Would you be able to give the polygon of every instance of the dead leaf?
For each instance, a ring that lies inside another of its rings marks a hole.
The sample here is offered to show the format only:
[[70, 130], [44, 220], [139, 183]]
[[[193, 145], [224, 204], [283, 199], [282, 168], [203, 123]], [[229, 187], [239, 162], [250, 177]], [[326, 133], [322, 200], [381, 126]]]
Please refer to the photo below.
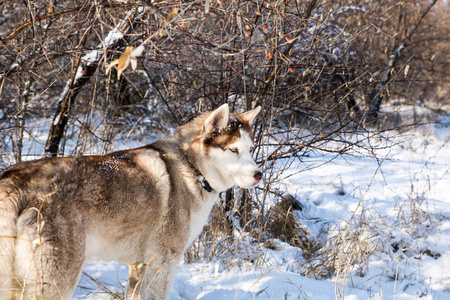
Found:
[[118, 79], [120, 79], [121, 73], [127, 68], [130, 63], [131, 53], [133, 48], [132, 46], [128, 46], [118, 59], [117, 59], [110, 63], [110, 64], [106, 70], [106, 74], [110, 74], [109, 73], [112, 67], [117, 65], [118, 71], [117, 75]]
[[132, 52], [133, 47], [131, 46], [127, 46], [125, 50], [119, 58], [118, 67], [118, 79], [120, 79], [121, 73], [127, 68], [130, 63], [131, 52]]
[[105, 75], [108, 75], [112, 67], [118, 64], [118, 59], [117, 59], [113, 61], [112, 61], [108, 66], [105, 73], [107, 74]]
[[137, 59], [135, 57], [131, 57], [130, 59], [130, 63], [133, 71], [134, 70], [137, 68]]
[[161, 29], [158, 34], [160, 37], [163, 37], [167, 35], [167, 34], [166, 30], [162, 29]]
[[141, 45], [134, 49], [131, 53], [131, 57], [139, 57], [143, 52], [145, 48], [143, 44], [141, 44]]
[[307, 69], [305, 69], [302, 74], [303, 78], [304, 77], [308, 74], [309, 70]]
[[410, 66], [408, 63], [405, 67], [404, 73], [404, 77], [406, 78], [410, 68]]
[[126, 47], [126, 48], [119, 58], [110, 63], [106, 70], [106, 74], [109, 74], [111, 68], [117, 65], [118, 73], [117, 75], [119, 80], [123, 71], [131, 64], [132, 70], [135, 70], [137, 67], [137, 57], [141, 56], [145, 48], [143, 43], [141, 45], [133, 50], [133, 47], [131, 46]]
[[174, 8], [170, 14], [166, 17], [166, 21], [169, 22], [173, 19], [173, 17], [177, 14], [180, 9], [178, 8]]

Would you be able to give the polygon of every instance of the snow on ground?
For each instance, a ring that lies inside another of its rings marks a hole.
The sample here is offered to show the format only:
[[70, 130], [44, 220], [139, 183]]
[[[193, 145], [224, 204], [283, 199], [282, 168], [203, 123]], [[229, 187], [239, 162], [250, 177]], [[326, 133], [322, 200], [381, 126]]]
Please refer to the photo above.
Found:
[[[257, 266], [246, 263], [227, 269], [220, 262], [185, 264], [180, 266], [171, 295], [172, 299], [329, 299], [450, 299], [450, 119], [447, 115], [439, 124], [433, 124], [402, 133], [392, 131], [384, 134], [380, 149], [370, 156], [354, 153], [338, 156], [318, 152], [293, 165], [284, 173], [285, 177], [277, 188], [295, 195], [304, 208], [297, 216], [313, 235], [318, 233], [319, 224], [327, 223], [331, 231], [321, 240], [329, 249], [333, 248], [334, 241], [345, 241], [339, 245], [336, 260], [351, 261], [350, 265], [328, 279], [316, 279], [306, 271], [302, 251], [278, 240], [277, 250], [261, 249], [265, 261]], [[106, 289], [123, 296], [127, 278], [127, 266], [116, 263], [92, 262], [86, 264], [84, 271], [98, 283], [84, 275], [75, 293], [74, 299], [109, 299], [113, 297]]]
[[[275, 251], [258, 247], [262, 261], [255, 265], [245, 262], [230, 269], [221, 260], [181, 265], [171, 295], [171, 299], [329, 299], [433, 299], [450, 299], [450, 116], [439, 118], [440, 123], [434, 123], [402, 133], [396, 131], [386, 132], [377, 143], [378, 150], [363, 155], [355, 151], [342, 156], [315, 151], [301, 161], [295, 161], [283, 174], [284, 179], [278, 183], [277, 189], [293, 194], [304, 208], [297, 216], [300, 223], [328, 249], [337, 248], [336, 262], [347, 263], [347, 267], [329, 278], [315, 279], [302, 255], [302, 251], [280, 241]], [[88, 262], [84, 269], [84, 273], [73, 299], [111, 299], [113, 294], [124, 295], [128, 273], [126, 265], [109, 262]], [[38, 119], [26, 135], [25, 159], [37, 158], [43, 151], [46, 137], [45, 130], [51, 120]], [[135, 147], [150, 141], [135, 140], [128, 134], [114, 144], [115, 149]], [[2, 153], [1, 168], [14, 163], [11, 150]], [[68, 141], [66, 148], [67, 155], [75, 155], [80, 143]], [[86, 153], [101, 153], [103, 148], [97, 150], [95, 143], [86, 147]], [[320, 234], [321, 227], [329, 229], [326, 235]], [[352, 139], [357, 140], [361, 137], [354, 135]], [[325, 250], [324, 255], [331, 254]]]

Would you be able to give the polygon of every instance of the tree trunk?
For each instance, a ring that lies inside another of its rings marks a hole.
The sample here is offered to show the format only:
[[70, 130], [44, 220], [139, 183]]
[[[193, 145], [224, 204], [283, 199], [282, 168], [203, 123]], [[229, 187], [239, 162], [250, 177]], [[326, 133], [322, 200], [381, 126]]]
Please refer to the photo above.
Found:
[[369, 108], [367, 113], [365, 117], [365, 123], [370, 124], [377, 120], [382, 101], [383, 100], [384, 92], [387, 88], [391, 79], [392, 75], [393, 68], [396, 66], [399, 59], [401, 55], [401, 51], [405, 48], [403, 44], [395, 48], [388, 63], [388, 67], [383, 73], [381, 82], [374, 87], [369, 94], [368, 99]]
[[59, 146], [65, 131], [66, 126], [70, 115], [70, 112], [75, 100], [81, 89], [89, 80], [96, 70], [98, 65], [96, 62], [89, 65], [86, 63], [82, 68], [82, 76], [76, 80], [72, 85], [70, 80], [68, 82], [58, 102], [55, 115], [49, 134], [46, 145], [45, 152], [49, 153], [53, 157], [58, 155]]
[[369, 108], [364, 120], [365, 124], [373, 124], [377, 119], [384, 95], [384, 91], [388, 88], [392, 75], [393, 68], [395, 68], [401, 56], [402, 50], [406, 48], [409, 44], [412, 37], [421, 24], [422, 21], [425, 17], [430, 11], [433, 6], [439, 1], [437, 0], [433, 0], [425, 10], [424, 10], [412, 29], [408, 33], [404, 39], [400, 46], [395, 46], [390, 56], [388, 64], [388, 68], [384, 71], [383, 76], [381, 82], [372, 89], [368, 96], [368, 100]]
[[19, 91], [20, 98], [18, 102], [16, 107], [17, 113], [16, 125], [18, 129], [17, 139], [15, 143], [16, 163], [22, 162], [22, 155], [23, 141], [25, 122], [25, 117], [27, 109], [28, 102], [31, 84], [29, 77], [25, 82], [24, 88]]

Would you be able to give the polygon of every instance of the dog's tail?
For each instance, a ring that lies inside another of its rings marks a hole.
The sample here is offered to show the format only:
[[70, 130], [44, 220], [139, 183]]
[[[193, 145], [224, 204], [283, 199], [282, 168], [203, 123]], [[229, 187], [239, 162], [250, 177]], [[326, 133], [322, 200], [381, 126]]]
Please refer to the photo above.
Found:
[[15, 243], [17, 232], [16, 226], [18, 217], [18, 210], [17, 203], [8, 191], [7, 192], [0, 182], [0, 299], [6, 299], [10, 291], [13, 276], [14, 250]]

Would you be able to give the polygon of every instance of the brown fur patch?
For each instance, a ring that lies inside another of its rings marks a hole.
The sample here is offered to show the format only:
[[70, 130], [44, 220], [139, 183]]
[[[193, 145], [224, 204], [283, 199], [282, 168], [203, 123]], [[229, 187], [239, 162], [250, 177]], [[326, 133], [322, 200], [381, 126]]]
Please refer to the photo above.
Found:
[[226, 149], [227, 146], [237, 141], [241, 137], [240, 130], [241, 129], [248, 132], [252, 138], [252, 132], [250, 124], [244, 120], [243, 120], [241, 116], [236, 114], [231, 114], [229, 122], [227, 128], [222, 130], [215, 130], [210, 133], [204, 140], [204, 144], [209, 147], [215, 147], [223, 149]]

